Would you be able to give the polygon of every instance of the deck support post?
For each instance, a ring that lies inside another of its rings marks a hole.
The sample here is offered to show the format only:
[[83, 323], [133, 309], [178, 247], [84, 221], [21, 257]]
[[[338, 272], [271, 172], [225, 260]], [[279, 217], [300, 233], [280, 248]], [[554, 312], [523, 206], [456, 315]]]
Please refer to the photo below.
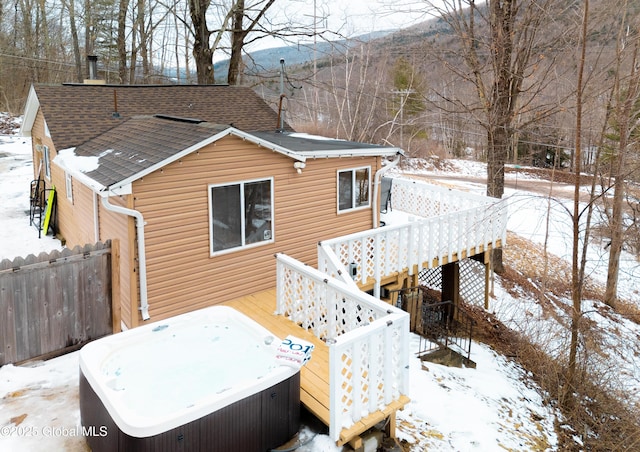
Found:
[[453, 312], [449, 312], [450, 319], [455, 319], [459, 303], [460, 276], [459, 267], [459, 261], [455, 261], [450, 263], [449, 263], [442, 266], [442, 290], [441, 301], [451, 301], [453, 304]]
[[390, 438], [395, 439], [396, 437], [396, 413], [394, 410], [389, 416], [388, 421], [385, 426], [385, 435]]
[[490, 252], [486, 250], [484, 254], [485, 256], [484, 264], [485, 266], [485, 277], [484, 300], [484, 306], [485, 310], [489, 311], [489, 305], [490, 293], [493, 291], [490, 291], [490, 287], [491, 279], [490, 281], [491, 271], [491, 265]]
[[364, 452], [364, 442], [360, 436], [356, 436], [348, 442], [349, 446], [353, 449], [354, 452]]

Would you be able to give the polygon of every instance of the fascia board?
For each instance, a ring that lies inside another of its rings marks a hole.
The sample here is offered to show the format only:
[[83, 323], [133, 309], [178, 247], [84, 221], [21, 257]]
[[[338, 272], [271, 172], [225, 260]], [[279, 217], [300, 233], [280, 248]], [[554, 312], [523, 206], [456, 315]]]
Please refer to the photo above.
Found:
[[158, 170], [163, 168], [169, 164], [179, 160], [196, 151], [229, 135], [233, 135], [251, 142], [255, 144], [283, 154], [296, 160], [304, 162], [306, 158], [297, 153], [259, 138], [235, 128], [230, 127], [222, 131], [177, 153], [172, 156], [145, 169], [123, 180], [109, 186], [109, 191], [117, 191], [139, 179], [140, 179]]
[[33, 83], [30, 88], [29, 92], [25, 106], [23, 116], [23, 120], [19, 131], [20, 136], [30, 137], [33, 125], [40, 105]]

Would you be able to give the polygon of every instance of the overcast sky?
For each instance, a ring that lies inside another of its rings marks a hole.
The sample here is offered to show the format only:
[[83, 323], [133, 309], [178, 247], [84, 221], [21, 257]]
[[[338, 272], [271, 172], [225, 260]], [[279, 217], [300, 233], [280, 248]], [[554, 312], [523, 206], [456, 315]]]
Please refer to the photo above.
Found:
[[[346, 37], [352, 37], [375, 31], [398, 29], [426, 20], [428, 18], [423, 12], [410, 12], [411, 6], [415, 10], [424, 7], [424, 3], [418, 0], [317, 0], [289, 0], [280, 4], [285, 6], [286, 15], [298, 23], [309, 24], [310, 32], [313, 27], [315, 15], [317, 31], [328, 30]], [[274, 47], [285, 45], [282, 41], [276, 40], [262, 39], [258, 46], [251, 46], [252, 50], [269, 47]], [[326, 33], [327, 39], [337, 39], [337, 36]], [[314, 39], [310, 37], [305, 40], [301, 39], [300, 42], [310, 42]]]
[[[418, 21], [425, 20], [424, 12], [411, 12], [408, 6], [402, 6], [402, 2], [386, 0], [317, 0], [317, 10], [326, 10], [330, 26], [341, 27], [348, 36], [361, 34], [373, 31], [395, 29], [408, 26]], [[419, 6], [419, 2], [414, 2], [413, 9]], [[306, 4], [311, 4], [313, 10], [312, 0], [306, 0]]]

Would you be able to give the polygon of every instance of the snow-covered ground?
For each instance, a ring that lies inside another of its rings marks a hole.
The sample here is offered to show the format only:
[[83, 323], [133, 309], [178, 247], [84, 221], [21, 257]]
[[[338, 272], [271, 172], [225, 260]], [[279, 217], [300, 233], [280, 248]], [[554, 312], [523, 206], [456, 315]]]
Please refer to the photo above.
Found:
[[[473, 343], [471, 359], [477, 363], [477, 368], [450, 368], [430, 363], [424, 367], [419, 359], [412, 356], [410, 374], [410, 404], [398, 414], [398, 438], [412, 445], [411, 451], [437, 450], [441, 451], [554, 450], [558, 447], [553, 425], [558, 414], [543, 399], [536, 385], [523, 369], [481, 344]], [[53, 359], [20, 366], [7, 365], [0, 368], [0, 450], [41, 451], [59, 450], [76, 451], [87, 450], [87, 445], [81, 435], [78, 401], [78, 352]], [[0, 191], [3, 201], [0, 205], [0, 260], [60, 248], [60, 243], [50, 237], [39, 239], [36, 229], [29, 226], [28, 209], [28, 191], [31, 178], [30, 145], [27, 139], [11, 136], [0, 136]], [[538, 196], [529, 196], [529, 200], [512, 208], [509, 229], [534, 241], [541, 241], [544, 222], [531, 219], [540, 218], [546, 210], [546, 202]], [[492, 310], [515, 326], [524, 319], [543, 319], [544, 315], [534, 300], [513, 299], [496, 280]], [[297, 450], [305, 452], [340, 451], [326, 434], [313, 432], [307, 426], [300, 437], [313, 438]], [[550, 250], [559, 256], [567, 257], [566, 220], [554, 217], [558, 235], [553, 238]], [[484, 175], [483, 165], [457, 162], [453, 172]], [[640, 298], [631, 284], [622, 283], [621, 291], [640, 304]], [[640, 372], [630, 365], [623, 370], [630, 374], [629, 380], [638, 382]], [[637, 266], [628, 265], [623, 272], [637, 278]], [[625, 324], [624, 328], [640, 337], [640, 332], [635, 324]], [[474, 183], [461, 185], [465, 189], [484, 191]], [[411, 350], [418, 350], [418, 336], [412, 336]], [[596, 258], [592, 275], [599, 276], [597, 269], [602, 261]], [[506, 193], [515, 201], [525, 193]], [[430, 170], [421, 169], [421, 174], [428, 175]]]
[[[537, 177], [528, 175], [523, 171], [519, 175], [507, 172], [505, 178], [511, 182], [505, 189], [504, 198], [509, 206], [508, 230], [540, 246], [546, 242], [548, 253], [566, 263], [571, 262], [573, 200], [568, 198], [573, 195], [573, 187], [558, 183], [554, 188], [552, 197], [542, 195], [543, 189], [535, 192], [511, 188], [516, 177], [523, 181], [534, 181]], [[591, 330], [599, 344], [590, 355], [592, 366], [607, 374], [607, 384], [611, 390], [617, 391], [632, 405], [640, 406], [640, 368], [636, 359], [640, 354], [640, 326], [617, 313], [599, 301], [584, 299], [582, 305], [583, 315], [590, 320]], [[568, 327], [570, 320], [566, 307], [571, 305], [570, 298], [560, 296], [554, 304], [552, 300], [543, 307], [536, 299], [520, 296], [516, 298], [501, 288], [497, 278], [495, 294], [491, 301], [491, 311], [506, 325], [517, 331], [525, 333], [530, 340], [544, 348], [552, 357], [557, 351], [568, 350], [570, 335]], [[432, 175], [438, 177], [438, 184], [443, 182], [461, 189], [481, 194], [485, 192], [486, 187], [480, 180], [486, 177], [486, 166], [480, 163], [458, 160], [448, 160], [442, 169], [430, 168], [428, 164], [422, 161], [413, 162], [413, 166], [402, 175], [409, 177]], [[637, 257], [623, 250], [620, 260], [620, 271], [618, 281], [618, 298], [630, 304], [640, 308], [640, 263]], [[593, 237], [587, 249], [585, 271], [591, 286], [603, 288], [607, 278], [608, 250], [605, 243]], [[549, 271], [550, 275], [570, 281], [571, 275], [565, 269], [556, 267]], [[526, 261], [542, 261], [542, 255], [518, 256], [523, 266], [528, 265]], [[593, 223], [602, 220], [602, 212], [595, 210]], [[586, 214], [581, 217], [581, 226], [585, 223]], [[582, 187], [582, 192], [587, 192], [589, 187]]]
[[27, 253], [37, 255], [41, 252], [47, 252], [61, 248], [60, 242], [49, 236], [38, 239], [38, 234], [35, 227], [29, 227], [29, 195], [30, 183], [33, 179], [31, 139], [0, 135], [0, 231], [0, 260], [7, 258], [12, 259], [18, 256], [26, 257]]

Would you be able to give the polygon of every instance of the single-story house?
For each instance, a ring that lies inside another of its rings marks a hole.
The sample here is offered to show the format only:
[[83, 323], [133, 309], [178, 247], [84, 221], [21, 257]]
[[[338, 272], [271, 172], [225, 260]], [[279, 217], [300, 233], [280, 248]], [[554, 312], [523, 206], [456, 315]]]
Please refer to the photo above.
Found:
[[133, 328], [148, 318], [158, 320], [271, 288], [275, 282], [275, 253], [284, 253], [314, 267], [317, 261], [317, 243], [324, 240], [376, 227], [380, 177], [387, 160], [398, 158], [402, 151], [396, 147], [357, 143], [296, 134], [289, 125], [279, 129], [278, 114], [249, 88], [226, 86], [128, 86], [69, 84], [32, 86], [26, 105], [21, 133], [33, 137], [34, 177], [56, 190], [57, 234], [70, 246], [117, 239], [119, 258], [119, 282], [114, 293], [114, 312], [119, 312], [123, 328]]
[[328, 139], [295, 133], [258, 95], [248, 88], [224, 86], [125, 86], [75, 84], [31, 87], [21, 132], [33, 138], [34, 177], [56, 196], [56, 233], [70, 246], [113, 239], [119, 272], [113, 279], [113, 310], [124, 328], [133, 328], [148, 319], [159, 320], [222, 302], [280, 329], [284, 338], [291, 330], [316, 344], [315, 359], [301, 370], [300, 401], [329, 427], [330, 436], [338, 443], [363, 448], [361, 433], [385, 420], [389, 435], [395, 437], [395, 413], [408, 403], [409, 314], [382, 301], [381, 293], [415, 286], [422, 271], [442, 267], [442, 295], [456, 302], [459, 286], [458, 262], [469, 257], [483, 262], [488, 282], [488, 252], [502, 245], [506, 236], [506, 211], [488, 199], [409, 180], [393, 180], [393, 206], [406, 214], [409, 222], [378, 228], [382, 175], [400, 160], [400, 148]]

